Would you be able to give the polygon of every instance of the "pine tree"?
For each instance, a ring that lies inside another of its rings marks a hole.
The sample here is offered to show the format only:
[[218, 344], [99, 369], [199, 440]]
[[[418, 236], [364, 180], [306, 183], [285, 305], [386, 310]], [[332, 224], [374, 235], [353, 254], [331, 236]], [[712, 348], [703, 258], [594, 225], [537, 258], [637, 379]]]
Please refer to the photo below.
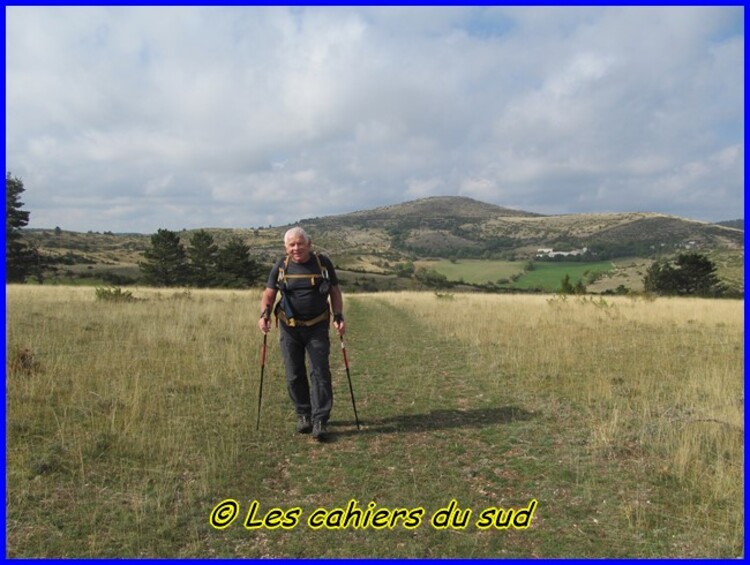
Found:
[[157, 286], [176, 286], [188, 284], [188, 266], [185, 248], [180, 242], [179, 235], [175, 232], [164, 229], [159, 229], [156, 234], [151, 236], [151, 247], [142, 253], [146, 261], [138, 263], [145, 283]]
[[644, 278], [644, 287], [646, 291], [664, 295], [721, 296], [726, 290], [726, 286], [720, 281], [715, 273], [716, 267], [712, 261], [705, 256], [697, 253], [680, 254], [672, 264], [665, 261], [657, 261], [649, 267]]
[[25, 190], [23, 183], [20, 179], [13, 177], [9, 171], [6, 175], [6, 282], [23, 282], [29, 274], [33, 273], [38, 263], [38, 253], [24, 242], [22, 238], [21, 228], [25, 227], [29, 223], [30, 212], [20, 209], [25, 204], [20, 201], [20, 196]]
[[714, 263], [704, 255], [696, 253], [680, 254], [675, 262], [679, 272], [678, 281], [678, 294], [704, 296], [713, 296], [721, 294], [725, 286], [721, 284], [716, 274], [716, 267]]
[[190, 245], [187, 251], [190, 262], [190, 277], [192, 284], [198, 287], [210, 287], [216, 283], [219, 248], [214, 242], [213, 236], [204, 230], [199, 230], [193, 234], [190, 240]]
[[232, 288], [246, 288], [251, 286], [260, 276], [260, 270], [258, 265], [249, 255], [250, 248], [239, 238], [235, 236], [231, 238], [224, 248], [219, 251], [218, 262], [218, 282], [220, 286]]

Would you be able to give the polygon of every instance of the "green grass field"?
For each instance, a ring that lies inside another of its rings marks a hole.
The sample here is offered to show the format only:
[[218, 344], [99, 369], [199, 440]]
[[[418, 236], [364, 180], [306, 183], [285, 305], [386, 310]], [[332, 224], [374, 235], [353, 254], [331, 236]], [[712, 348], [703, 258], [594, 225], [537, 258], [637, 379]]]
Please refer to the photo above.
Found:
[[446, 260], [415, 262], [415, 266], [434, 270], [439, 273], [445, 275], [448, 281], [482, 285], [488, 283], [497, 284], [501, 287], [515, 289], [537, 289], [547, 292], [557, 292], [560, 288], [563, 277], [568, 274], [573, 285], [579, 280], [583, 280], [585, 285], [587, 273], [608, 273], [612, 268], [612, 263], [608, 261], [586, 263], [578, 262], [533, 262], [533, 270], [523, 271], [528, 263], [516, 261], [475, 260], [462, 259], [454, 261]]
[[[356, 429], [341, 353], [334, 339], [332, 353], [335, 400], [331, 443], [321, 444], [294, 433], [294, 414], [286, 393], [276, 329], [270, 335], [259, 432], [255, 428], [259, 387], [261, 337], [256, 325], [260, 291], [200, 291], [132, 289], [136, 302], [96, 301], [93, 288], [7, 286], [6, 375], [6, 551], [8, 557], [270, 557], [495, 558], [614, 557], [740, 557], [743, 552], [743, 302], [727, 300], [643, 299], [413, 293], [346, 295], [347, 347], [361, 430]], [[440, 512], [455, 500], [457, 513]]]
[[612, 264], [608, 261], [590, 263], [576, 262], [534, 262], [534, 269], [528, 272], [510, 287], [520, 289], [539, 289], [549, 292], [557, 292], [561, 287], [561, 282], [565, 275], [569, 275], [571, 284], [575, 285], [577, 281], [582, 280], [586, 285], [586, 274], [591, 273], [605, 273], [611, 270]]
[[434, 270], [446, 276], [449, 281], [456, 282], [462, 280], [469, 284], [480, 284], [495, 283], [500, 279], [509, 279], [515, 275], [523, 274], [525, 263], [507, 261], [462, 259], [454, 261], [447, 260], [429, 261], [415, 261], [415, 267], [423, 267]]

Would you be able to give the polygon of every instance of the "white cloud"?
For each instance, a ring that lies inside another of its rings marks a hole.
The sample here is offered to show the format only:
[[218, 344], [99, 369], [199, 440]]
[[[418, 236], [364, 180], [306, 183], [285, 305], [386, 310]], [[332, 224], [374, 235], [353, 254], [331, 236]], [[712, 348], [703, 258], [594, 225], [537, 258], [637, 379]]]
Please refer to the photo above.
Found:
[[[66, 229], [127, 231], [226, 225], [229, 220], [258, 226], [371, 207], [434, 194], [463, 194], [502, 205], [549, 213], [652, 209], [700, 219], [707, 209], [715, 220], [738, 216], [743, 205], [744, 105], [744, 33], [742, 8], [660, 7], [518, 8], [402, 7], [8, 7], [6, 11], [6, 160], [8, 170], [24, 181], [32, 226], [48, 227], [50, 218]], [[109, 216], [101, 211], [117, 198], [124, 199]]]

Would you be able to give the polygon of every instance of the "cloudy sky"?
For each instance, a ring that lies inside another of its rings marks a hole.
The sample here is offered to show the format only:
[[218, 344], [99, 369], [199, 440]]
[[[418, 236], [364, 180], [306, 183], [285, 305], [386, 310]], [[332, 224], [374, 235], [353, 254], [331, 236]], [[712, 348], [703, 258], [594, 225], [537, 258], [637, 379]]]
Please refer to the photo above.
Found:
[[305, 218], [356, 211], [436, 195], [457, 195], [542, 214], [651, 211], [710, 221], [744, 218], [744, 8], [658, 7], [515, 8], [403, 7], [6, 7], [6, 171], [25, 182], [24, 209], [31, 212], [30, 227], [60, 227], [67, 230], [154, 233], [158, 228], [245, 227], [286, 224]]

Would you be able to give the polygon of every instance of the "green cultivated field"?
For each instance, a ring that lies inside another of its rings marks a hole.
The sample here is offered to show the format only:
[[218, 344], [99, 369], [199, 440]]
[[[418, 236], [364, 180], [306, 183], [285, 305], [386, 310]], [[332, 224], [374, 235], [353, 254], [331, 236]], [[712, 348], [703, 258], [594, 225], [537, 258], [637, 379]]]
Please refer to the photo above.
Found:
[[346, 295], [347, 349], [362, 430], [356, 430], [344, 367], [336, 340], [332, 351], [335, 403], [331, 424], [332, 442], [321, 445], [294, 433], [294, 414], [286, 394], [276, 329], [270, 334], [259, 432], [256, 428], [261, 337], [257, 327], [259, 291], [200, 291], [132, 289], [135, 302], [97, 300], [92, 288], [7, 285], [6, 450], [6, 551], [8, 557], [199, 557], [380, 558], [741, 557], [744, 549], [743, 490], [743, 301], [686, 299], [580, 298], [565, 296], [404, 293]]
[[562, 280], [567, 273], [570, 278], [571, 284], [575, 285], [578, 280], [583, 280], [586, 285], [585, 277], [587, 273], [605, 273], [612, 269], [612, 263], [608, 261], [590, 263], [572, 262], [534, 262], [534, 269], [528, 272], [510, 287], [521, 289], [539, 289], [550, 292], [555, 292], [560, 289]]
[[495, 283], [500, 279], [509, 279], [513, 276], [523, 273], [525, 262], [462, 259], [454, 262], [449, 260], [429, 261], [415, 261], [415, 267], [423, 267], [434, 270], [446, 276], [449, 281], [455, 282], [462, 280], [469, 284], [480, 284]]

